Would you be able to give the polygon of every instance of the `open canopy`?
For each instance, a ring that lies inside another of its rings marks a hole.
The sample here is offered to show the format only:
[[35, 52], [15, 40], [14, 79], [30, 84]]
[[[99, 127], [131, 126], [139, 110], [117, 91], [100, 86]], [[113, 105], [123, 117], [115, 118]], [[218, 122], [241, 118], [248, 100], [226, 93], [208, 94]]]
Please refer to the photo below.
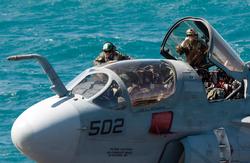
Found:
[[199, 39], [205, 43], [207, 48], [203, 55], [204, 55], [207, 62], [207, 67], [212, 66], [210, 65], [215, 65], [219, 67], [224, 70], [227, 74], [235, 78], [241, 79], [243, 78], [242, 74], [244, 67], [244, 63], [239, 57], [239, 56], [229, 45], [211, 25], [204, 19], [200, 18], [187, 17], [178, 21], [170, 28], [165, 37], [162, 43], [161, 48], [161, 53], [165, 58], [170, 59], [181, 60], [186, 61], [186, 55], [181, 55], [176, 51], [176, 46], [181, 44], [184, 39], [185, 41], [186, 33], [188, 29], [194, 29]]

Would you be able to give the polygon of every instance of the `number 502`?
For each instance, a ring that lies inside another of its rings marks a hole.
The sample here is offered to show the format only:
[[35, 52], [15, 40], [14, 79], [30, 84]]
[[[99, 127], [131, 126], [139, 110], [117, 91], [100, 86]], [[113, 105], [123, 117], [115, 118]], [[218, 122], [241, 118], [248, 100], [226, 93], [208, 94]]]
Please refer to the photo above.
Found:
[[120, 118], [118, 119], [113, 120], [109, 119], [101, 121], [100, 120], [96, 121], [91, 121], [90, 123], [90, 127], [89, 136], [92, 136], [100, 134], [101, 135], [105, 135], [113, 133], [122, 133], [122, 131], [124, 124], [124, 119]]

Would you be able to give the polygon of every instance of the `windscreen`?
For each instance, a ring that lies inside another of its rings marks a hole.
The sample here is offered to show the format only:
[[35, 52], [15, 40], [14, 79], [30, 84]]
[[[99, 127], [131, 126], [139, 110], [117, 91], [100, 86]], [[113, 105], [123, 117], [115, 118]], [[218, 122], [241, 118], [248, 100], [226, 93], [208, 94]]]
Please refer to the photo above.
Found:
[[79, 83], [72, 89], [72, 93], [81, 95], [85, 98], [89, 98], [93, 96], [97, 93], [102, 89], [104, 88], [108, 81], [108, 76], [106, 74], [102, 73], [97, 73], [95, 74], [91, 74], [87, 76]]

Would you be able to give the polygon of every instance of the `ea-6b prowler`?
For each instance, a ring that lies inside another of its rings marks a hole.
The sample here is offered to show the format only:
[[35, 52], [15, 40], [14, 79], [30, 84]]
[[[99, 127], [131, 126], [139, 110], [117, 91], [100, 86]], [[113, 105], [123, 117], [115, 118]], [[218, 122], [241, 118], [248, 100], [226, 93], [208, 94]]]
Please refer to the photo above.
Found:
[[[52, 83], [56, 95], [46, 99], [32, 106], [23, 112], [15, 121], [11, 131], [12, 141], [19, 150], [30, 158], [40, 163], [74, 163], [173, 163], [229, 163], [250, 162], [250, 107], [248, 82], [250, 79], [249, 64], [242, 61], [236, 53], [207, 21], [201, 18], [186, 17], [176, 22], [168, 31], [161, 46], [161, 54], [167, 59], [138, 59], [122, 61], [89, 68], [76, 77], [65, 87], [46, 59], [39, 55], [34, 54], [13, 56], [7, 59], [11, 60], [36, 59], [41, 64]], [[187, 29], [192, 29], [196, 31], [196, 35], [205, 43], [207, 48], [203, 55], [206, 61], [202, 68], [193, 67], [186, 60], [185, 54], [180, 55], [175, 48], [185, 39]]]

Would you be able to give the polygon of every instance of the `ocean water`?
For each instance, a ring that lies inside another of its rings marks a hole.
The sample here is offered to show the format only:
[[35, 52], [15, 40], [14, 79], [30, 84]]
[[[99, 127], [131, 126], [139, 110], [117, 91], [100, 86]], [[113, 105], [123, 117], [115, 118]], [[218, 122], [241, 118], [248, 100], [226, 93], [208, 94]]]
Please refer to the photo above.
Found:
[[239, 54], [245, 62], [250, 60], [250, 0], [224, 0], [226, 1], [214, 0], [207, 1], [199, 0], [174, 0], [170, 1], [164, 0], [129, 0], [125, 1], [117, 0], [45, 0], [41, 1], [35, 0], [27, 0], [23, 1], [17, 0], [1, 0], [0, 5], [0, 162], [33, 162], [19, 152], [12, 143], [10, 133], [13, 122], [25, 109], [39, 101], [53, 95], [49, 88], [50, 84], [39, 65], [33, 61], [10, 62], [5, 59], [10, 55], [26, 53], [39, 53], [46, 57], [54, 67], [64, 83], [67, 83], [73, 78], [82, 71], [92, 65], [92, 60], [96, 57], [105, 41], [112, 41], [120, 51], [136, 58], [162, 58], [159, 53], [160, 45], [167, 30], [177, 19], [187, 16], [195, 16], [202, 17], [208, 20]]

